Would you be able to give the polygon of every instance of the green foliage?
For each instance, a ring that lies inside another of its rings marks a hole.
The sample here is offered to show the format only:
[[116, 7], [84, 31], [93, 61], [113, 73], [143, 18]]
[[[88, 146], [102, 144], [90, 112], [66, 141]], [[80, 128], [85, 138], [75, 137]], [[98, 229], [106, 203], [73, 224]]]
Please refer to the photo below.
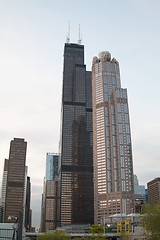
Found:
[[71, 238], [69, 236], [65, 234], [61, 231], [56, 231], [53, 233], [46, 233], [42, 235], [38, 236], [37, 240], [68, 240]]
[[142, 224], [146, 231], [146, 236], [148, 240], [159, 240], [160, 238], [160, 202], [156, 202], [158, 203], [148, 204], [147, 203], [144, 207], [144, 216], [142, 218]]
[[73, 238], [73, 240], [108, 240], [109, 239], [107, 235], [103, 236], [100, 234], [96, 234], [89, 236], [85, 236], [81, 238]]
[[92, 225], [91, 228], [91, 233], [99, 233], [103, 234], [104, 233], [104, 229], [102, 225]]
[[129, 240], [130, 239], [128, 234], [127, 234], [124, 232], [123, 231], [120, 235], [120, 239], [123, 240]]

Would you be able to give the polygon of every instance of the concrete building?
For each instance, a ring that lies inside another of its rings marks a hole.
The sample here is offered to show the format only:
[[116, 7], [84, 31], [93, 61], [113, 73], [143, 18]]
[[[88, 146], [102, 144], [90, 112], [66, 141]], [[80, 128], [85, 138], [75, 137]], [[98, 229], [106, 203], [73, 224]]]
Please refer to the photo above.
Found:
[[160, 177], [158, 177], [153, 180], [147, 183], [148, 195], [148, 202], [150, 203], [155, 202], [159, 200], [160, 200]]
[[63, 81], [62, 97], [61, 120], [60, 147], [59, 170], [59, 176], [60, 186], [59, 193], [60, 199], [59, 210], [59, 214], [61, 225], [66, 224], [78, 224], [93, 223], [94, 208], [93, 185], [93, 148], [92, 125], [92, 90], [91, 71], [86, 71], [86, 67], [84, 64], [84, 46], [78, 44], [66, 43], [64, 49], [64, 58]]
[[[16, 222], [19, 215], [21, 213], [23, 220], [24, 207], [24, 203], [25, 183], [25, 171], [26, 167], [25, 166], [26, 158], [27, 142], [24, 141], [24, 139], [17, 138], [13, 138], [15, 139], [11, 141], [10, 148], [10, 150], [8, 164], [8, 171], [6, 188], [5, 207], [5, 214], [4, 219], [5, 223]], [[14, 220], [13, 217], [11, 220], [10, 216], [14, 216]]]
[[111, 54], [108, 52], [101, 52], [98, 57], [93, 57], [92, 72], [92, 90], [93, 112], [93, 143], [94, 165], [94, 223], [99, 224], [104, 215], [108, 216], [113, 214], [120, 213], [128, 214], [134, 212], [134, 192], [133, 173], [132, 152], [131, 139], [129, 115], [127, 95], [127, 89], [121, 88], [119, 65], [118, 61], [115, 58], [111, 59]]
[[57, 218], [57, 188], [58, 186], [57, 179], [53, 180], [47, 180], [45, 184], [44, 199], [44, 219], [44, 229], [45, 231], [49, 230], [53, 230], [54, 229], [58, 226], [60, 225], [60, 224]]

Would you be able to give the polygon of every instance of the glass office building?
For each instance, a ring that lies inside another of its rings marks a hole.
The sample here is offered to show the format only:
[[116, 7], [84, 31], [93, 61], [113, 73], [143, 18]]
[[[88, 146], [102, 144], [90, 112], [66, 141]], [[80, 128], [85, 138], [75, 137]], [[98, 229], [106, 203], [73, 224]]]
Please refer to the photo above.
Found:
[[60, 151], [59, 165], [60, 197], [59, 214], [61, 225], [66, 224], [75, 224], [79, 223], [83, 224], [88, 223], [93, 223], [93, 212], [94, 208], [93, 193], [93, 168], [92, 123], [92, 89], [91, 72], [86, 71], [86, 67], [84, 64], [84, 46], [82, 45], [66, 43], [64, 50], [64, 61], [62, 98], [61, 119], [61, 128]]
[[45, 231], [49, 230], [54, 229], [58, 226], [59, 226], [59, 222], [57, 219], [57, 198], [58, 200], [57, 193], [57, 185], [58, 185], [57, 181], [58, 167], [58, 163], [59, 155], [56, 153], [47, 153], [46, 156], [46, 175], [44, 181], [43, 197], [42, 202], [41, 222], [41, 231]]
[[47, 153], [46, 158], [46, 181], [49, 180], [54, 180], [58, 173], [58, 161], [59, 155], [56, 153]]
[[129, 116], [127, 94], [127, 90], [122, 88], [120, 79], [119, 64], [115, 58], [111, 59], [111, 54], [108, 52], [103, 52], [99, 54], [99, 58], [95, 57], [93, 58], [92, 73], [92, 87], [93, 109], [93, 135], [94, 157], [94, 180], [95, 222], [96, 224], [100, 224], [101, 220], [105, 216], [120, 213], [128, 214], [134, 211], [134, 195], [133, 170], [131, 140]]

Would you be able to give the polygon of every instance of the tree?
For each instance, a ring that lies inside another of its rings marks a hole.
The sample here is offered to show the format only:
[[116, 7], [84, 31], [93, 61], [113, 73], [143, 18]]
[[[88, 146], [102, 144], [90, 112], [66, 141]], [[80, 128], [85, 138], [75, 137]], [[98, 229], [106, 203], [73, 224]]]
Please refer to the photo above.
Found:
[[61, 231], [56, 231], [53, 233], [45, 233], [42, 235], [38, 236], [37, 240], [69, 240], [70, 238], [70, 237]]
[[120, 237], [121, 240], [129, 240], [130, 239], [128, 234], [124, 233], [126, 232], [121, 232]]
[[144, 214], [142, 218], [142, 224], [145, 229], [145, 233], [148, 240], [159, 240], [160, 238], [160, 201], [156, 202], [158, 203], [146, 204], [144, 207]]
[[104, 229], [102, 225], [92, 225], [91, 228], [91, 233], [104, 233]]

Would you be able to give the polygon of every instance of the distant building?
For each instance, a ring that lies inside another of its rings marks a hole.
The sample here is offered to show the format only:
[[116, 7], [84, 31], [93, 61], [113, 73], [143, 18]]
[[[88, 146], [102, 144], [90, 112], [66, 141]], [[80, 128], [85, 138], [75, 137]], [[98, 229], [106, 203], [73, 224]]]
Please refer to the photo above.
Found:
[[129, 110], [127, 94], [127, 89], [121, 88], [120, 72], [118, 61], [114, 58], [111, 59], [111, 54], [108, 52], [101, 52], [98, 57], [94, 57], [92, 63], [92, 90], [93, 112], [93, 144], [94, 166], [94, 214], [94, 220], [95, 224], [100, 224], [101, 219], [105, 216], [120, 213], [128, 214], [134, 212], [134, 194], [133, 171], [131, 136], [129, 114]]
[[1, 201], [1, 215], [2, 213], [1, 218], [1, 222], [4, 222], [4, 215], [5, 209], [6, 193], [7, 180], [8, 170], [8, 159], [5, 159], [4, 166], [3, 175], [2, 182], [2, 186]]
[[46, 158], [46, 181], [49, 180], [54, 180], [58, 173], [58, 163], [59, 155], [56, 153], [47, 153]]
[[30, 207], [31, 195], [31, 186], [30, 177], [27, 176], [26, 192], [26, 196], [25, 209], [25, 220], [24, 225], [26, 230], [29, 231], [30, 231], [31, 225], [31, 211]]
[[46, 190], [44, 194], [45, 199], [44, 204], [45, 202], [45, 219], [44, 217], [45, 223], [45, 231], [47, 230], [54, 229], [59, 225], [57, 221], [57, 181], [56, 179], [54, 180], [50, 180], [46, 181], [46, 185], [45, 190]]
[[148, 189], [145, 189], [145, 194], [146, 200], [145, 198], [147, 204], [148, 202]]
[[[43, 232], [44, 230], [44, 217], [43, 204], [43, 198], [44, 194], [42, 193], [41, 204], [41, 214], [40, 227], [40, 232]], [[43, 186], [43, 191], [44, 193], [44, 184]]]
[[47, 153], [46, 160], [46, 176], [44, 180], [44, 186], [42, 198], [41, 220], [41, 231], [52, 230], [59, 226], [59, 222], [57, 218], [57, 198], [58, 200], [57, 194], [58, 182], [57, 178], [58, 170], [58, 158], [59, 158], [58, 154], [52, 153]]
[[143, 185], [139, 185], [139, 183], [138, 179], [136, 175], [134, 175], [134, 191], [135, 207], [135, 212], [138, 213], [142, 213], [143, 211], [143, 206], [146, 201], [145, 186]]
[[139, 182], [136, 174], [134, 174], [134, 185], [137, 185], [135, 186], [139, 185]]
[[[5, 206], [5, 212], [4, 221], [7, 223], [14, 222], [18, 221], [15, 219], [18, 218], [20, 212], [23, 217], [24, 209], [24, 203], [25, 183], [25, 172], [26, 166], [25, 168], [26, 158], [27, 142], [24, 141], [24, 139], [18, 138], [14, 138], [11, 142], [10, 146], [10, 150], [8, 164], [8, 171], [6, 187]], [[14, 215], [14, 218], [9, 217]]]
[[160, 177], [158, 177], [153, 180], [147, 183], [148, 195], [148, 202], [150, 203], [155, 202], [159, 200], [160, 200]]
[[1, 197], [0, 199], [0, 223], [3, 223], [3, 209], [1, 201]]

